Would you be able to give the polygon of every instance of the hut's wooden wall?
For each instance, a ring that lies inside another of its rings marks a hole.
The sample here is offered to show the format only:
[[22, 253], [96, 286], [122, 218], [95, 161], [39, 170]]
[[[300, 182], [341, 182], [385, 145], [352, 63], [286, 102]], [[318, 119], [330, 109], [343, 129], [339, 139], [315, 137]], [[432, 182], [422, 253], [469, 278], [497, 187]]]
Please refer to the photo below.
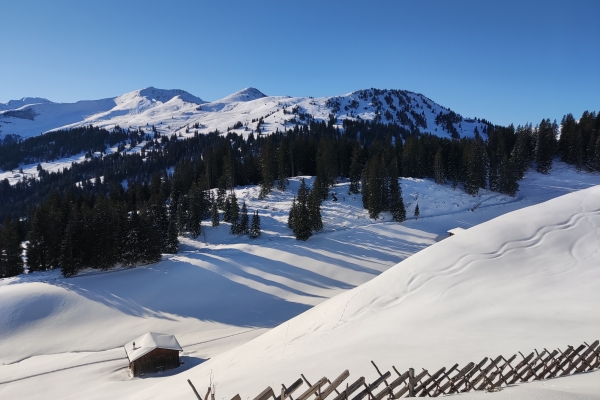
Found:
[[153, 373], [162, 370], [177, 368], [179, 365], [179, 351], [173, 350], [161, 349], [157, 348], [129, 364], [134, 377], [146, 373]]

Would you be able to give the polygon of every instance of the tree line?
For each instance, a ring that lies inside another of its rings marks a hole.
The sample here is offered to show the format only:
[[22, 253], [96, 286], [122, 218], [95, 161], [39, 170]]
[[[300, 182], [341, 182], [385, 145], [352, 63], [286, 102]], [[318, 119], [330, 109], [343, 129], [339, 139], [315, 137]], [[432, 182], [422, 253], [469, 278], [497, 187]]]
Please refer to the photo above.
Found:
[[[536, 125], [502, 127], [489, 124], [469, 138], [450, 139], [408, 130], [399, 124], [345, 119], [340, 130], [333, 119], [317, 121], [307, 116], [305, 122], [270, 135], [242, 135], [216, 132], [184, 138], [162, 136], [155, 131], [151, 136], [142, 130], [127, 132], [128, 141], [116, 153], [92, 157], [61, 171], [40, 173], [37, 178], [25, 178], [12, 187], [7, 180], [0, 182], [0, 217], [6, 221], [2, 226], [0, 262], [5, 266], [8, 253], [16, 255], [14, 235], [21, 242], [29, 237], [32, 270], [64, 265], [64, 236], [47, 233], [48, 242], [36, 239], [39, 231], [55, 229], [66, 234], [70, 223], [69, 237], [89, 244], [73, 246], [100, 249], [97, 244], [104, 240], [115, 240], [115, 254], [106, 254], [104, 262], [89, 253], [74, 254], [73, 259], [93, 268], [104, 268], [115, 261], [129, 265], [154, 260], [160, 252], [173, 251], [172, 238], [184, 232], [197, 236], [202, 219], [216, 219], [222, 209], [232, 223], [232, 234], [251, 234], [246, 224], [249, 218], [232, 199], [233, 188], [240, 185], [260, 184], [262, 198], [275, 189], [286, 190], [288, 177], [303, 175], [315, 176], [313, 187], [298, 193], [293, 210], [313, 210], [308, 213], [290, 213], [290, 227], [299, 239], [319, 230], [316, 205], [329, 196], [329, 190], [339, 177], [350, 179], [350, 193], [362, 193], [364, 207], [374, 219], [383, 211], [391, 212], [395, 220], [402, 222], [406, 217], [398, 177], [430, 178], [441, 184], [449, 182], [455, 187], [461, 184], [467, 193], [474, 195], [484, 188], [514, 196], [527, 169], [533, 164], [540, 173], [548, 173], [557, 154], [566, 162], [590, 171], [600, 170], [600, 115], [586, 111], [578, 122], [570, 115], [564, 116], [560, 138], [558, 123], [545, 119]], [[97, 224], [109, 226], [107, 220], [119, 227], [114, 237], [107, 234], [98, 238], [91, 227]], [[142, 152], [129, 153], [125, 147], [144, 142]], [[136, 253], [140, 243], [153, 243], [145, 254]], [[226, 205], [239, 209], [231, 217]], [[214, 199], [209, 189], [217, 189]], [[142, 230], [155, 233], [137, 235]], [[101, 130], [89, 126], [92, 132]]]

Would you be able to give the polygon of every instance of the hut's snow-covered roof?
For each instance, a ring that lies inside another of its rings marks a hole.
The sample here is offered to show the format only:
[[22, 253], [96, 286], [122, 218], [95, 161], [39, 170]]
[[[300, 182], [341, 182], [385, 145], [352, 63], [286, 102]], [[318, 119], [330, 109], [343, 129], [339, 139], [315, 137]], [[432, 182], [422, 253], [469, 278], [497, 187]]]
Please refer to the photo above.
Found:
[[456, 227], [458, 228], [454, 228], [447, 231], [450, 235], [456, 235], [465, 231], [465, 229], [464, 228]]
[[157, 348], [182, 351], [182, 349], [175, 337], [173, 335], [149, 332], [127, 343], [124, 347], [128, 358], [130, 362], [134, 361], [145, 355], [151, 351]]

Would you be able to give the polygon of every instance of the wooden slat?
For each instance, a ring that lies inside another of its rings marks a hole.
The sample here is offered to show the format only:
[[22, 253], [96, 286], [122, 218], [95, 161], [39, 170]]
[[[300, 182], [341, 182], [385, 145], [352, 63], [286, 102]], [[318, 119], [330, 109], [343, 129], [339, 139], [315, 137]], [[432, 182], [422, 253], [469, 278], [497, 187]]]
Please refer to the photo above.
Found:
[[317, 397], [318, 400], [322, 400], [324, 399], [328, 396], [349, 376], [349, 370], [345, 370], [342, 374], [335, 379], [326, 389], [322, 391], [321, 395]]
[[422, 390], [426, 388], [426, 386], [435, 381], [439, 375], [440, 375], [447, 369], [444, 367], [442, 368], [432, 375], [426, 380], [415, 388], [415, 395], [418, 395]]
[[470, 387], [475, 388], [475, 387], [482, 379], [487, 380], [487, 375], [497, 364], [501, 359], [502, 357], [500, 356], [493, 360], [490, 359], [490, 365], [486, 367], [486, 368], [482, 370], [480, 368], [480, 373], [476, 378], [469, 382]]
[[501, 367], [497, 367], [497, 370], [491, 374], [490, 379], [493, 383], [493, 380], [497, 377], [498, 377], [498, 381], [493, 385], [496, 386], [501, 386], [503, 383], [506, 384], [506, 380], [503, 371], [508, 367], [512, 369], [511, 362], [518, 356], [515, 354], [509, 359], [508, 360], [504, 359], [504, 363]]
[[397, 399], [401, 397], [409, 390], [408, 386], [405, 386], [395, 394], [393, 394], [393, 396], [396, 400]]
[[428, 372], [427, 370], [423, 370], [423, 371], [416, 376], [414, 381], [416, 385], [417, 384], [426, 376]]
[[600, 341], [597, 340], [590, 345], [589, 345], [587, 349], [575, 360], [570, 364], [568, 368], [567, 367], [561, 375], [562, 376], [567, 375], [581, 363], [584, 363], [589, 354], [593, 352], [593, 351], [600, 343]]
[[[547, 372], [549, 372], [549, 368], [558, 353], [558, 350], [554, 350], [553, 352], [549, 353], [548, 357], [544, 360], [543, 360], [541, 365], [543, 368], [542, 372], [538, 374], [536, 374], [534, 380], [538, 380], [543, 378], [543, 375]], [[534, 373], [535, 371], [536, 373], [540, 366], [539, 366], [537, 367], [536, 367]]]
[[597, 355], [596, 361], [593, 365], [592, 363], [592, 369], [598, 367], [600, 367], [600, 353], [599, 351], [595, 351], [595, 352]]
[[270, 386], [265, 389], [257, 396], [253, 399], [256, 400], [267, 400], [270, 396], [275, 397], [272, 389]]
[[583, 362], [581, 366], [576, 370], [577, 373], [591, 370], [595, 368], [596, 367], [593, 362], [593, 359], [598, 356], [596, 351], [594, 351], [587, 359], [583, 360]]
[[239, 394], [237, 394], [230, 400], [241, 400], [241, 398]]
[[514, 368], [506, 375], [505, 380], [506, 381], [514, 375], [514, 378], [508, 383], [512, 384], [519, 380], [520, 379], [522, 379], [522, 373], [525, 371], [520, 371], [533, 357], [535, 354], [533, 351], [531, 354], [526, 357]]
[[569, 346], [565, 352], [563, 353], [555, 359], [553, 361], [549, 366], [547, 369], [548, 373], [546, 375], [545, 371], [541, 376], [545, 378], [550, 377], [557, 371], [559, 366], [571, 353], [574, 349], [572, 346]]
[[388, 371], [372, 383], [366, 387], [366, 388], [353, 398], [353, 400], [362, 400], [367, 394], [371, 392], [375, 389], [382, 383], [384, 382], [384, 380], [391, 376], [391, 373]]
[[187, 381], [191, 387], [198, 400], [202, 400], [202, 399], [198, 393], [196, 389], [190, 380], [188, 379]]
[[408, 372], [405, 372], [405, 373], [401, 375], [393, 381], [385, 388], [378, 394], [375, 396], [375, 400], [380, 400], [391, 393], [393, 393], [393, 389], [395, 388], [404, 382], [408, 377]]
[[327, 382], [327, 378], [323, 377], [298, 397], [297, 400], [305, 400], [313, 394], [320, 389], [321, 386]]
[[488, 385], [495, 387], [491, 380], [487, 376], [494, 367], [496, 367], [502, 358], [502, 356], [498, 356], [495, 360], [491, 360], [490, 365], [481, 371], [480, 375], [476, 378], [470, 383], [473, 388], [479, 383], [479, 381], [483, 379], [485, 382], [478, 388], [475, 390], [482, 390]]
[[458, 363], [454, 365], [454, 366], [444, 373], [444, 375], [437, 380], [436, 380], [435, 384], [436, 386], [436, 390], [432, 396], [432, 397], [436, 397], [442, 394], [441, 389], [441, 383], [446, 379], [450, 379], [449, 377], [451, 373], [452, 373], [458, 368], [459, 364]]
[[529, 372], [525, 375], [524, 380], [527, 381], [532, 377], [536, 378], [537, 371], [538, 371], [547, 364], [548, 360], [555, 355], [555, 354], [559, 352], [555, 350], [554, 352], [549, 354], [549, 355], [550, 356], [543, 360], [543, 356], [548, 352], [545, 348], [544, 351], [534, 361], [539, 362], [539, 363], [531, 368], [530, 368]]
[[[371, 362], [374, 367], [379, 375], [382, 376], [382, 374], [379, 369], [377, 365], [371, 360]], [[387, 381], [388, 380], [384, 380], [384, 381], [387, 387], [389, 385]]]
[[353, 383], [346, 389], [343, 391], [336, 397], [332, 400], [342, 400], [346, 399], [359, 388], [363, 385], [365, 381], [365, 377], [360, 377], [358, 380]]
[[468, 383], [471, 377], [476, 371], [480, 370], [482, 366], [486, 364], [488, 359], [486, 356], [483, 360], [476, 365], [462, 378], [458, 384], [454, 385], [453, 389], [449, 393], [457, 392], [459, 391], [462, 386], [462, 385], [466, 383], [467, 385], [466, 389], [463, 391], [467, 391], [471, 389], [468, 387]]
[[[449, 394], [450, 393], [454, 392], [454, 383], [459, 380], [463, 377], [470, 371], [474, 368], [475, 364], [472, 361], [468, 364], [459, 371], [454, 377], [448, 379], [450, 380], [440, 388], [440, 394]], [[446, 390], [450, 387], [450, 392], [446, 393]]]
[[[409, 391], [409, 387], [408, 385], [403, 388], [399, 390], [396, 394], [392, 395], [397, 399], [399, 398], [403, 395], [408, 391]], [[421, 378], [424, 377], [427, 372], [426, 370], [425, 370], [416, 377], [415, 377], [413, 382], [418, 383]], [[410, 377], [408, 372], [407, 372], [400, 377], [404, 377], [404, 381], [405, 380]], [[406, 377], [403, 376], [406, 375]]]
[[572, 363], [574, 357], [582, 351], [586, 346], [582, 344], [563, 358], [565, 359], [560, 363], [557, 366], [549, 375], [548, 377], [551, 378], [556, 376], [568, 365], [566, 364]]
[[303, 382], [302, 378], [299, 378], [298, 380], [293, 383], [290, 387], [286, 388], [285, 388], [283, 396], [284, 396], [284, 399], [281, 399], [281, 395], [277, 397], [276, 396], [276, 400], [283, 400], [291, 395], [295, 391], [303, 384]]
[[445, 378], [443, 377], [437, 377], [428, 387], [424, 387], [419, 396], [422, 397], [435, 397], [439, 396], [440, 393], [438, 391], [440, 387], [439, 382]]

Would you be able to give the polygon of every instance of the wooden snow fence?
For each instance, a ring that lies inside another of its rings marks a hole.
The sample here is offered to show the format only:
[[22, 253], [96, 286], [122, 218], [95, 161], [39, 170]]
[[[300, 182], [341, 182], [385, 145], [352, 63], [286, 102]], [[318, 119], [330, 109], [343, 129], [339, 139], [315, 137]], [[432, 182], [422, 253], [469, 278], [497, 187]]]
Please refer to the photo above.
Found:
[[[424, 369], [418, 373], [412, 368], [402, 374], [392, 365], [392, 371], [382, 373], [375, 363], [371, 361], [380, 377], [368, 385], [364, 377], [346, 382], [350, 375], [347, 369], [331, 382], [326, 376], [311, 384], [303, 375], [288, 387], [282, 384], [280, 389], [275, 390], [268, 387], [252, 400], [345, 400], [389, 400], [404, 397], [434, 397], [477, 390], [498, 391], [504, 386], [520, 383], [563, 376], [590, 371], [600, 367], [600, 342], [597, 340], [591, 344], [585, 343], [575, 348], [570, 345], [564, 352], [559, 349], [550, 351], [544, 348], [541, 352], [535, 350], [526, 356], [519, 351], [520, 359], [516, 354], [507, 359], [501, 355], [493, 359], [486, 357], [478, 363], [471, 362], [461, 368], [456, 364], [449, 368], [442, 368], [432, 373]], [[198, 400], [214, 400], [214, 395], [209, 387], [204, 399], [199, 395], [191, 381], [187, 380]], [[295, 393], [305, 383], [308, 389]], [[242, 400], [239, 394], [231, 400]]]

